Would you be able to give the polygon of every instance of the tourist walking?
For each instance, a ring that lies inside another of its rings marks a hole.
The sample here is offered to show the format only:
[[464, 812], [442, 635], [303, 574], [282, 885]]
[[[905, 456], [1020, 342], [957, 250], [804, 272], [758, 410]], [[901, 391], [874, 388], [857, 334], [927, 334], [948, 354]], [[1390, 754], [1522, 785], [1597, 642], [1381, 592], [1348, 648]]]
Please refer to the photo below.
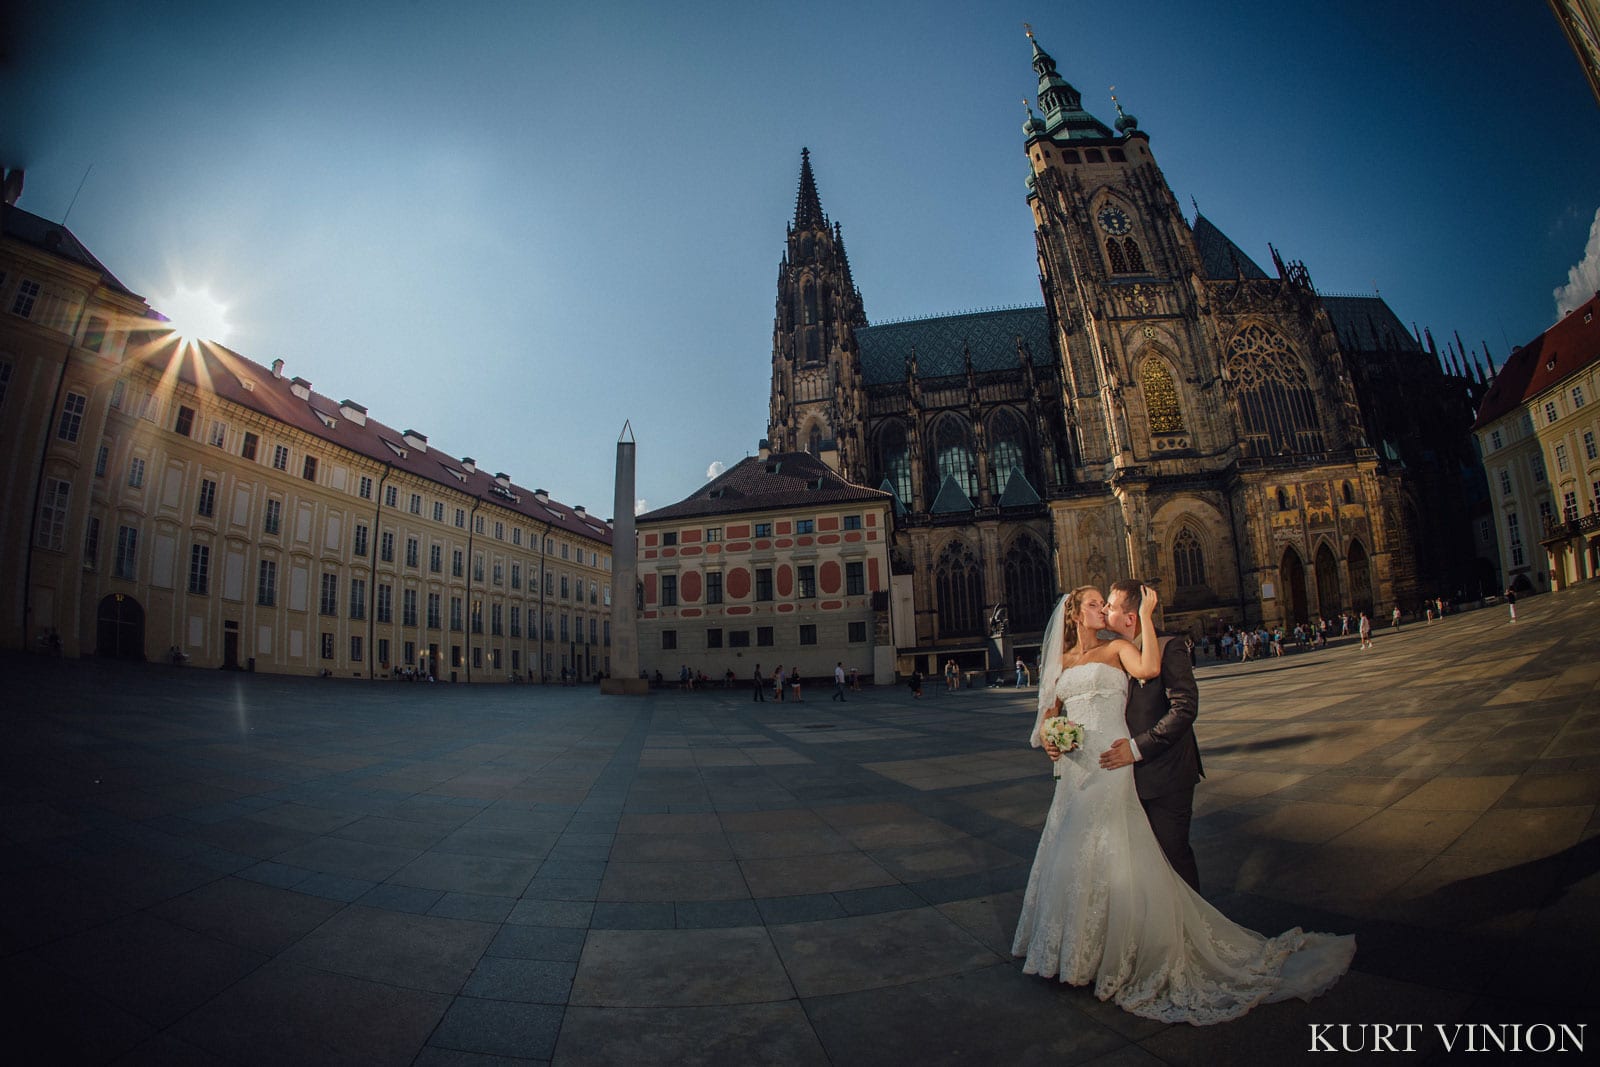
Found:
[[783, 702], [784, 698], [784, 692], [785, 676], [781, 665], [775, 667], [772, 677], [774, 689], [774, 699], [778, 702]]
[[797, 702], [801, 702], [802, 698], [801, 693], [801, 677], [798, 669], [791, 671], [789, 677], [794, 699]]
[[841, 661], [837, 661], [834, 674], [835, 691], [832, 698], [841, 702], [845, 701], [846, 674]]
[[1372, 647], [1371, 631], [1372, 629], [1370, 617], [1363, 611], [1359, 616], [1358, 629], [1360, 640], [1360, 649], [1364, 650]]
[[944, 673], [948, 693], [952, 693], [956, 692], [959, 682], [959, 672], [956, 664], [953, 658], [948, 660], [944, 668]]
[[753, 676], [753, 702], [765, 702], [765, 693], [766, 679], [762, 672], [760, 664], [756, 663]]
[[1517, 599], [1515, 591], [1508, 587], [1505, 594], [1506, 599], [1509, 606], [1509, 616], [1511, 623], [1517, 621], [1516, 599]]

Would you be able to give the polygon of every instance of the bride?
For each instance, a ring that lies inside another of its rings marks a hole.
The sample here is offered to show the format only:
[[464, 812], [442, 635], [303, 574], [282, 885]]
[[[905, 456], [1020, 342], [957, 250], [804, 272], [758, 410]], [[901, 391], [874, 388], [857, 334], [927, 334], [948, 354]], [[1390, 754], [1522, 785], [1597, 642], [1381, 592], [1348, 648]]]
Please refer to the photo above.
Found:
[[1028, 883], [1012, 952], [1025, 958], [1023, 971], [1081, 986], [1093, 982], [1096, 995], [1138, 1015], [1162, 1021], [1206, 1025], [1237, 1018], [1259, 1004], [1296, 997], [1309, 1000], [1330, 988], [1348, 968], [1355, 951], [1354, 938], [1292, 930], [1270, 939], [1232, 923], [1185, 883], [1166, 861], [1137, 798], [1131, 767], [1103, 771], [1095, 755], [1128, 733], [1124, 716], [1130, 675], [1142, 681], [1158, 676], [1160, 651], [1153, 624], [1156, 594], [1146, 586], [1140, 609], [1142, 650], [1123, 638], [1103, 642], [1097, 634], [1105, 625], [1105, 601], [1096, 589], [1084, 585], [1058, 602], [1044, 636], [1038, 710], [1030, 743], [1041, 746], [1040, 728], [1046, 716], [1060, 714], [1083, 726], [1084, 742], [1059, 758], [1055, 790]]

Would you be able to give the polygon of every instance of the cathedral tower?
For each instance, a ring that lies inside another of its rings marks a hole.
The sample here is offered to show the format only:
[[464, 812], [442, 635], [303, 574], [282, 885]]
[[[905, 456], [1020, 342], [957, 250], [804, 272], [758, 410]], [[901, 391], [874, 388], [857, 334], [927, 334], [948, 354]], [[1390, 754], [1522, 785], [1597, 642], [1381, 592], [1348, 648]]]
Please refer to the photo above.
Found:
[[[1114, 132], [1083, 109], [1080, 95], [1029, 33], [1041, 117], [1030, 110], [1023, 130], [1041, 285], [1062, 363], [1065, 406], [1075, 442], [1074, 480], [1106, 487], [1105, 503], [1053, 502], [1063, 574], [1096, 572], [1090, 559], [1099, 541], [1116, 570], [1171, 577], [1167, 606], [1201, 615], [1220, 611], [1231, 595], [1244, 604], [1259, 603], [1266, 620], [1303, 621], [1317, 608], [1387, 599], [1391, 541], [1384, 512], [1393, 494], [1364, 435], [1349, 367], [1329, 315], [1303, 266], [1272, 257], [1278, 276], [1270, 278], [1203, 216], [1187, 221], [1137, 122], [1118, 105]], [[1307, 576], [1314, 568], [1317, 591], [1312, 597]]]
[[825, 458], [846, 478], [859, 483], [865, 476], [863, 445], [864, 396], [854, 330], [866, 323], [861, 297], [853, 282], [839, 226], [829, 222], [820, 205], [808, 149], [804, 149], [794, 217], [788, 227], [786, 252], [780, 265], [772, 351], [772, 382], [768, 434], [773, 451], [809, 451]]

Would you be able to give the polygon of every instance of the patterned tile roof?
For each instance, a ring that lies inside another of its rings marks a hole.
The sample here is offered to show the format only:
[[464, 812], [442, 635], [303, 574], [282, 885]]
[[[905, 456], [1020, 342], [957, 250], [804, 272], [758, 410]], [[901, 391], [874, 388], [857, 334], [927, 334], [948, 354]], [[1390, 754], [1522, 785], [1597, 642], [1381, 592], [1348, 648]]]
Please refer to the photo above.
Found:
[[892, 500], [890, 494], [853, 484], [842, 478], [817, 457], [805, 452], [771, 453], [767, 458], [747, 457], [690, 496], [676, 503], [638, 516], [636, 521], [641, 524], [654, 521], [857, 502], [888, 505]]
[[1422, 346], [1380, 296], [1329, 296], [1323, 295], [1322, 300], [1342, 347], [1356, 351], [1377, 351], [1382, 350], [1424, 352]]
[[920, 378], [932, 378], [966, 374], [965, 353], [970, 351], [975, 371], [1007, 370], [1021, 366], [1016, 344], [1019, 337], [1027, 344], [1036, 364], [1046, 365], [1054, 358], [1049, 319], [1043, 306], [968, 313], [857, 328], [856, 333], [864, 381], [868, 386], [905, 380], [906, 362], [915, 350]]
[[[495, 477], [481, 469], [467, 470], [462, 461], [430, 446], [407, 444], [404, 433], [365, 416], [365, 409], [346, 401], [342, 404], [310, 390], [310, 383], [284, 377], [226, 348], [209, 342], [181, 351], [175, 339], [146, 346], [136, 353], [130, 342], [130, 357], [164, 378], [175, 359], [178, 363], [177, 378], [204, 394], [210, 393], [325, 441], [432, 482], [520, 514], [563, 531], [610, 545], [612, 530], [600, 519], [548, 498], [540, 500], [534, 491], [508, 482], [503, 487]], [[308, 393], [304, 399], [293, 391], [297, 383]], [[358, 417], [352, 418], [341, 409], [347, 405]]]
[[1192, 230], [1197, 249], [1201, 258], [1202, 268], [1208, 277], [1215, 280], [1232, 280], [1238, 275], [1248, 279], [1265, 279], [1269, 276], [1233, 242], [1205, 217], [1197, 214]]

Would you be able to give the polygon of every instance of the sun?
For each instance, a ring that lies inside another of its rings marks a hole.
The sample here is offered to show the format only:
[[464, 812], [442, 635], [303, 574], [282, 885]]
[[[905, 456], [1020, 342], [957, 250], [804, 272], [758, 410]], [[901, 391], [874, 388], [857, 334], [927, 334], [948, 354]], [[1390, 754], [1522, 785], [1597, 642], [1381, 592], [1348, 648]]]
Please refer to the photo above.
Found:
[[187, 343], [206, 341], [221, 343], [227, 340], [230, 329], [227, 319], [228, 306], [213, 297], [207, 289], [193, 289], [179, 285], [159, 310], [168, 318], [175, 332]]

